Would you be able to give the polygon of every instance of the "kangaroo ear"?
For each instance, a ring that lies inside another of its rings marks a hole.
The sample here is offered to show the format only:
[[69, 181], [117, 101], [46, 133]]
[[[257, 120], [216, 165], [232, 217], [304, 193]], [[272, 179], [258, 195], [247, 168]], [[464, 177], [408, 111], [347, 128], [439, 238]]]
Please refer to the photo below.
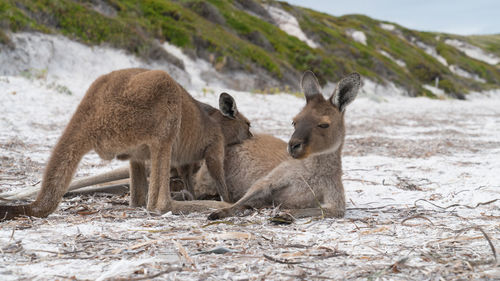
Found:
[[356, 97], [359, 90], [361, 86], [361, 77], [358, 73], [354, 72], [345, 77], [339, 82], [330, 99], [331, 103], [338, 108], [340, 112], [343, 112], [348, 104], [350, 104]]
[[318, 81], [316, 77], [312, 71], [307, 70], [303, 75], [301, 81], [301, 86], [305, 95], [306, 99], [306, 102], [308, 102], [314, 97], [321, 94], [320, 86]]
[[231, 96], [225, 92], [220, 94], [219, 101], [219, 108], [222, 114], [223, 115], [229, 118], [234, 119], [235, 119], [238, 112], [237, 108], [236, 103], [232, 96]]

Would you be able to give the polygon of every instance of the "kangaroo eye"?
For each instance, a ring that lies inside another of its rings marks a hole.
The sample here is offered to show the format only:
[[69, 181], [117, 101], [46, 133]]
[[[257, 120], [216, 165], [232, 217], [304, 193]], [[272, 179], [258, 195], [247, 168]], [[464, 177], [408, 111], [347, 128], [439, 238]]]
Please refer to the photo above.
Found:
[[250, 128], [251, 127], [251, 123], [249, 122], [247, 122], [247, 126]]
[[330, 125], [326, 123], [321, 123], [323, 124], [319, 124], [318, 127], [323, 128], [328, 128]]

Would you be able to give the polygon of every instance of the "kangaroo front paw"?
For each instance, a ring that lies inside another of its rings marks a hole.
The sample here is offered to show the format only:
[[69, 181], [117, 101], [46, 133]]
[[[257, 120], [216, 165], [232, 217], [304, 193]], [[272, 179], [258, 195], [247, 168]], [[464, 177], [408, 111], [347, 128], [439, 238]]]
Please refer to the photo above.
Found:
[[208, 216], [208, 220], [217, 220], [222, 219], [226, 217], [231, 216], [232, 213], [229, 208], [226, 208], [215, 211]]

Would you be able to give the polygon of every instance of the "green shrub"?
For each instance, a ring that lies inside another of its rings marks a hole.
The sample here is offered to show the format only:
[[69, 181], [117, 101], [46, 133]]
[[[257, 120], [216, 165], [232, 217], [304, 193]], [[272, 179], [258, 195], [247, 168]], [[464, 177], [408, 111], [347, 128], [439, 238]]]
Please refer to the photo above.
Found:
[[[275, 3], [296, 17], [302, 30], [322, 48], [311, 48], [304, 42], [259, 17], [242, 10], [231, 0], [179, 0], [175, 1], [159, 0], [105, 0], [117, 12], [111, 17], [93, 10], [93, 1], [83, 0], [2, 0], [0, 4], [0, 38], [1, 44], [10, 44], [4, 29], [15, 31], [32, 30], [50, 33], [59, 33], [87, 44], [106, 44], [123, 49], [142, 57], [150, 56], [155, 47], [154, 40], [167, 41], [180, 47], [202, 52], [206, 58], [216, 58], [211, 61], [219, 67], [224, 67], [220, 60], [231, 60], [233, 66], [251, 71], [266, 71], [276, 79], [284, 79], [284, 73], [299, 72], [309, 69], [315, 72], [322, 85], [328, 81], [336, 81], [350, 72], [357, 71], [366, 78], [379, 82], [390, 80], [416, 95], [433, 96], [421, 88], [421, 84], [432, 84], [437, 76], [441, 78], [440, 87], [448, 93], [456, 93], [474, 90], [497, 88], [500, 83], [500, 68], [468, 57], [454, 48], [443, 43], [445, 38], [451, 37], [470, 42], [495, 52], [500, 50], [497, 43], [499, 37], [492, 36], [478, 37], [462, 37], [440, 34], [441, 39], [436, 39], [436, 33], [412, 31], [395, 24], [400, 33], [382, 29], [378, 21], [362, 15], [349, 15], [338, 17], [280, 2]], [[484, 83], [456, 76], [447, 68], [413, 44], [409, 38], [414, 38], [432, 46], [449, 62], [469, 72], [477, 74], [488, 82]], [[363, 31], [368, 39], [368, 47], [355, 41], [347, 34], [350, 29]], [[406, 63], [406, 67], [402, 67], [379, 53], [381, 49]], [[251, 41], [248, 35], [254, 33], [260, 36], [267, 50]]]

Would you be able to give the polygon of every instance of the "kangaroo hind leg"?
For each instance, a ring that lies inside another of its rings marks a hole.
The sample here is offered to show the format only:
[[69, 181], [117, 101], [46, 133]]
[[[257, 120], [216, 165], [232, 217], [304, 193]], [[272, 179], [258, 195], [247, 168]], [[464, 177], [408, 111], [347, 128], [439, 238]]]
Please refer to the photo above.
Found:
[[146, 202], [147, 198], [148, 190], [147, 173], [144, 161], [139, 161], [131, 160], [130, 163], [130, 206], [135, 207], [139, 207], [146, 206]]
[[170, 193], [170, 172], [172, 148], [173, 140], [162, 140], [150, 146], [151, 152], [151, 170], [148, 197], [147, 209], [151, 211], [158, 211], [163, 213], [172, 210], [172, 199]]

